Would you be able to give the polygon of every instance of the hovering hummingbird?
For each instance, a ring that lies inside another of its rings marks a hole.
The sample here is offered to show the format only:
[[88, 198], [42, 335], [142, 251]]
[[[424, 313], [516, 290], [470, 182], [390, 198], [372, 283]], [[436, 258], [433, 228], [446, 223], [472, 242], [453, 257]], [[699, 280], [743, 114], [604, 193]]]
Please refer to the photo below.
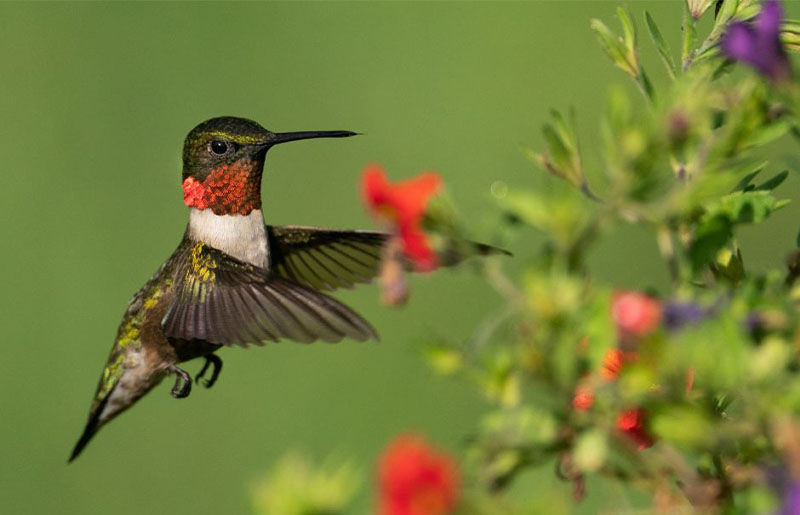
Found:
[[[284, 338], [300, 342], [326, 341], [335, 342], [347, 337], [360, 341], [378, 337], [372, 326], [354, 311], [323, 292], [371, 280], [379, 271], [382, 249], [389, 236], [381, 232], [327, 229], [314, 227], [265, 225], [261, 209], [260, 187], [266, 153], [273, 145], [302, 139], [348, 137], [357, 134], [349, 131], [324, 131], [273, 133], [251, 120], [224, 116], [202, 122], [187, 135], [183, 150], [183, 201], [189, 208], [189, 222], [178, 248], [132, 298], [122, 320], [91, 405], [88, 422], [68, 461], [74, 460], [100, 428], [136, 402], [169, 375], [177, 376], [171, 395], [177, 399], [189, 396], [193, 380], [179, 364], [202, 356], [205, 362], [194, 380], [209, 388], [220, 375], [223, 361], [214, 353], [223, 346], [257, 344]], [[471, 243], [472, 253], [489, 254], [494, 248]], [[451, 254], [443, 264], [448, 265], [460, 261], [463, 256]]]

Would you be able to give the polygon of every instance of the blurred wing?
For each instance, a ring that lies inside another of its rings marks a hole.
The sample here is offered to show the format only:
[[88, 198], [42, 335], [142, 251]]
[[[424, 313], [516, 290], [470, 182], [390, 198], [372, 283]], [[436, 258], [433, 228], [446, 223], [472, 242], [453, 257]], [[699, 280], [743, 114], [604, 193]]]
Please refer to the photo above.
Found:
[[[343, 287], [350, 288], [356, 283], [370, 282], [379, 272], [382, 250], [390, 235], [371, 231], [339, 230], [299, 226], [267, 226], [271, 267], [271, 272], [295, 282], [323, 291]], [[439, 266], [453, 266], [472, 256], [485, 256], [498, 254], [511, 255], [507, 251], [488, 245], [465, 240], [449, 239], [438, 252]], [[407, 261], [406, 270], [413, 271], [413, 264]]]
[[300, 342], [324, 341], [335, 342], [347, 337], [362, 341], [377, 337], [373, 328], [355, 312], [336, 300], [311, 289], [280, 277], [264, 273], [264, 270], [242, 262], [218, 250], [206, 246], [202, 243], [196, 243], [188, 249], [175, 278], [175, 297], [162, 322], [163, 328], [168, 337], [185, 340], [195, 339], [226, 345], [255, 343], [286, 338]]
[[267, 226], [272, 273], [318, 290], [332, 290], [343, 287], [350, 288], [355, 284], [368, 282], [379, 273], [382, 248], [389, 235], [378, 232], [346, 230], [334, 230], [311, 227], [293, 226]]

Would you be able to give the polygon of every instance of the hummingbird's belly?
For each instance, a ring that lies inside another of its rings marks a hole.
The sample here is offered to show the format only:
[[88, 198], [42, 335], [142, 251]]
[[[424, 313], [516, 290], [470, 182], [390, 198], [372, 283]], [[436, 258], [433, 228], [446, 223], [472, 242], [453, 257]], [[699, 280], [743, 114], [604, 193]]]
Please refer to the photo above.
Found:
[[201, 357], [214, 351], [223, 346], [221, 345], [199, 340], [184, 340], [170, 339], [170, 342], [175, 351], [178, 363]]
[[247, 215], [215, 215], [211, 209], [200, 210], [192, 207], [190, 214], [188, 233], [193, 240], [202, 242], [242, 261], [264, 269], [268, 267], [269, 260], [266, 230], [261, 210], [255, 209]]

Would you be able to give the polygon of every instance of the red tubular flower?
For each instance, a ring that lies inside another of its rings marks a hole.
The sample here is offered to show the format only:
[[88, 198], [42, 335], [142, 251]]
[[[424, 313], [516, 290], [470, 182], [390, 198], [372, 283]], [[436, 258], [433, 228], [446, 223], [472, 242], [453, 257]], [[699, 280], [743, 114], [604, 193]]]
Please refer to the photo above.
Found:
[[635, 442], [638, 450], [642, 450], [646, 448], [650, 447], [654, 444], [654, 440], [645, 429], [646, 411], [640, 408], [623, 411], [619, 414], [616, 423], [616, 427], [623, 432]]
[[595, 398], [593, 390], [586, 386], [578, 386], [575, 391], [572, 403], [573, 408], [578, 411], [587, 411], [593, 406]]
[[634, 351], [624, 351], [618, 348], [612, 348], [607, 351], [604, 357], [603, 364], [600, 372], [602, 377], [608, 381], [612, 381], [617, 379], [621, 373], [624, 364], [638, 360], [639, 356], [638, 352]]
[[624, 354], [622, 350], [614, 348], [615, 349], [610, 349], [606, 352], [601, 370], [601, 375], [607, 380], [612, 381], [618, 378], [621, 372], [624, 359]]
[[421, 437], [406, 435], [397, 438], [387, 446], [380, 459], [378, 475], [379, 487], [379, 515], [444, 515], [452, 511], [456, 503], [458, 483], [458, 474], [456, 465], [450, 457], [435, 450]]
[[362, 184], [363, 198], [369, 209], [377, 216], [391, 223], [403, 242], [403, 250], [406, 257], [412, 261], [419, 271], [430, 271], [436, 267], [436, 256], [427, 241], [425, 234], [420, 225], [429, 200], [441, 187], [441, 178], [433, 172], [424, 172], [415, 178], [393, 184], [389, 182], [383, 169], [376, 165], [370, 165], [363, 171]]
[[638, 292], [619, 292], [612, 298], [612, 315], [618, 329], [622, 335], [645, 336], [653, 332], [658, 326], [661, 320], [662, 312], [661, 306], [658, 300]]

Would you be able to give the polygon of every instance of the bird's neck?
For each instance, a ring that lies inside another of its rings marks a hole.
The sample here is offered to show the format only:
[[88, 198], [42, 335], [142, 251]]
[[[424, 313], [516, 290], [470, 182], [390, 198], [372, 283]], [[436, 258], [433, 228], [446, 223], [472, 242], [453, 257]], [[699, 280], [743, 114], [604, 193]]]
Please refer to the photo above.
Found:
[[260, 186], [263, 167], [263, 161], [241, 160], [228, 164], [221, 165], [211, 170], [203, 180], [199, 180], [192, 176], [186, 177], [182, 185], [184, 196], [184, 202], [187, 206], [201, 210], [209, 210], [218, 215], [248, 215], [253, 211], [261, 208]]
[[242, 261], [264, 269], [268, 268], [269, 258], [267, 235], [262, 213], [260, 209], [252, 209], [247, 215], [231, 214], [218, 215], [211, 209], [200, 209], [192, 207], [190, 211], [187, 233], [190, 238], [204, 243]]

